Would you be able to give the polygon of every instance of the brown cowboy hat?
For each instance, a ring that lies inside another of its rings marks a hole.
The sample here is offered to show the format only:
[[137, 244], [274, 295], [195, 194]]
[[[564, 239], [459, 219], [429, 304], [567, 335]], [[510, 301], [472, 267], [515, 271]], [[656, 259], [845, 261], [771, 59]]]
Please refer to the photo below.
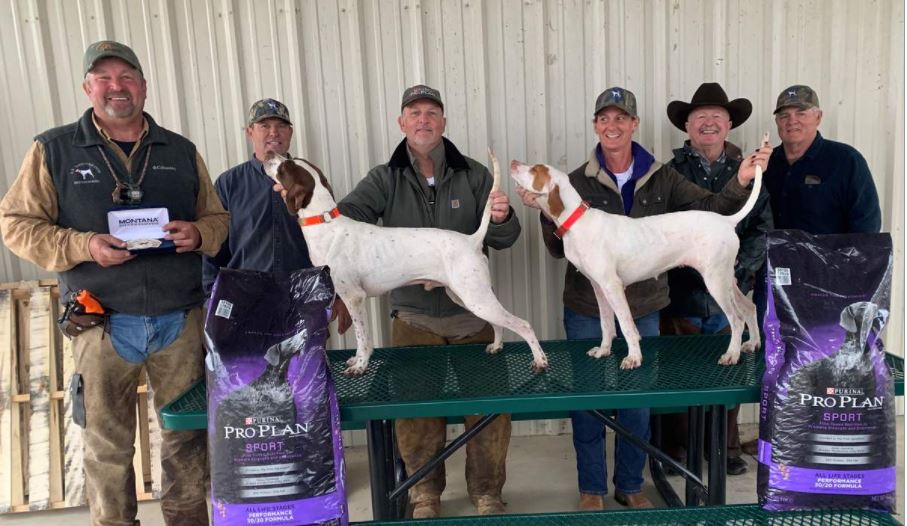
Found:
[[685, 124], [689, 113], [696, 108], [706, 106], [718, 106], [723, 108], [729, 113], [732, 124], [732, 129], [744, 123], [752, 111], [752, 105], [750, 101], [744, 98], [739, 98], [729, 102], [727, 94], [718, 83], [702, 83], [697, 90], [689, 103], [681, 101], [671, 101], [666, 108], [669, 121], [682, 131], [686, 131]]

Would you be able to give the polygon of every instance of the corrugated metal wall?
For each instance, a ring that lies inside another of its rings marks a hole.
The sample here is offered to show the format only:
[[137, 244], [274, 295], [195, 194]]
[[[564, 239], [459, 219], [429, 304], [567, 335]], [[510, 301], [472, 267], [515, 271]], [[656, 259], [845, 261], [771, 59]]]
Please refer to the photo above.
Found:
[[[789, 85], [802, 82], [816, 88], [825, 111], [821, 129], [825, 136], [853, 144], [868, 160], [882, 199], [883, 227], [896, 237], [896, 266], [889, 348], [902, 353], [904, 290], [904, 3], [899, 0], [801, 0], [797, 1], [635, 0], [9, 0], [0, 5], [0, 132], [0, 193], [8, 189], [34, 133], [74, 120], [89, 104], [80, 89], [82, 51], [91, 42], [107, 37], [129, 43], [141, 58], [149, 84], [148, 110], [160, 123], [196, 141], [213, 175], [246, 159], [250, 152], [242, 132], [245, 111], [254, 100], [271, 96], [286, 102], [296, 123], [292, 151], [325, 167], [339, 196], [348, 192], [372, 165], [386, 161], [401, 135], [395, 122], [403, 88], [422, 81], [441, 90], [449, 119], [447, 134], [466, 154], [484, 162], [486, 146], [493, 146], [500, 158], [549, 162], [567, 170], [580, 165], [592, 146], [591, 113], [595, 96], [606, 87], [619, 84], [637, 93], [642, 122], [636, 139], [662, 159], [685, 138], [664, 117], [668, 101], [689, 98], [701, 81], [720, 81], [732, 97], [745, 96], [753, 102], [755, 115], [730, 138], [746, 150], [755, 147], [764, 129], [778, 142], [771, 114], [777, 92]], [[561, 299], [563, 264], [546, 256], [535, 216], [516, 206], [525, 230], [515, 247], [491, 256], [496, 289], [504, 305], [530, 320], [542, 338], [561, 338]], [[10, 254], [4, 247], [0, 252], [0, 283], [48, 275]], [[371, 309], [379, 346], [387, 308]], [[353, 340], [334, 337], [334, 347], [352, 347]], [[504, 181], [504, 188], [515, 198], [511, 182]]]

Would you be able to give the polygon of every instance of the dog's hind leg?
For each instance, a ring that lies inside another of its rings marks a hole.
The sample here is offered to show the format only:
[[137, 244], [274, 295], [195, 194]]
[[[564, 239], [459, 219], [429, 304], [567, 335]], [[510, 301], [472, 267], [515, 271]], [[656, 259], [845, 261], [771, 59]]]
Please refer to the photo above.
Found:
[[595, 282], [590, 280], [598, 304], [602, 337], [600, 346], [594, 347], [587, 352], [588, 355], [594, 358], [606, 357], [610, 355], [612, 342], [616, 332], [614, 317], [614, 312], [609, 303], [602, 288]]
[[725, 271], [700, 271], [708, 291], [727, 317], [731, 328], [731, 337], [727, 350], [719, 359], [719, 363], [723, 365], [735, 365], [739, 359], [744, 321], [743, 317], [736, 306], [736, 299], [733, 291], [737, 288], [732, 274]]
[[749, 336], [746, 342], [742, 342], [741, 351], [751, 353], [758, 349], [761, 345], [761, 337], [756, 307], [739, 289], [735, 283], [734, 288], [734, 303], [738, 310], [743, 316], [748, 330]]
[[454, 292], [460, 297], [466, 308], [482, 319], [490, 323], [495, 330], [495, 343], [489, 344], [487, 352], [496, 352], [495, 345], [500, 345], [499, 338], [502, 338], [501, 327], [507, 328], [522, 337], [529, 345], [533, 355], [532, 367], [536, 372], [548, 368], [548, 359], [541, 347], [533, 330], [528, 322], [511, 314], [503, 307], [490, 289], [482, 288], [467, 291], [460, 288]]
[[367, 314], [365, 306], [366, 298], [363, 294], [351, 294], [347, 292], [346, 294], [341, 294], [349, 312], [355, 332], [357, 343], [357, 350], [355, 355], [346, 361], [347, 368], [342, 373], [347, 376], [359, 376], [364, 373], [368, 365], [373, 349], [373, 345], [370, 336], [368, 325]]
[[[494, 354], [501, 350], [503, 346], [503, 333], [502, 328], [498, 325], [490, 323], [494, 332], [494, 341], [486, 347], [486, 352], [490, 354]], [[450, 287], [446, 287], [445, 291], [449, 298], [450, 297], [453, 302], [462, 307], [468, 309], [468, 308], [459, 297], [452, 291]]]

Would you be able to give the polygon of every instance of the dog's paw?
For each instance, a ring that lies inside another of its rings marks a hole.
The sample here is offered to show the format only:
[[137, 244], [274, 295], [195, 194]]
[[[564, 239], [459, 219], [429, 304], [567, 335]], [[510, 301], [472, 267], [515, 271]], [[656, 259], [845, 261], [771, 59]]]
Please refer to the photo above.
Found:
[[641, 364], [641, 356], [629, 355], [623, 359], [620, 366], [621, 369], [631, 369], [638, 368]]
[[611, 353], [611, 349], [609, 348], [598, 347], [594, 347], [587, 351], [587, 355], [591, 357], [596, 359], [609, 356]]
[[540, 358], [534, 359], [531, 365], [532, 372], [538, 373], [542, 372], [548, 369], [549, 365], [548, 361], [547, 356], [544, 355]]
[[752, 340], [748, 340], [750, 341], [744, 342], [741, 346], [741, 352], [748, 353], [752, 353], [756, 351], [760, 346], [759, 342], [756, 342]]
[[496, 345], [493, 343], [487, 345], [485, 351], [489, 354], [495, 354], [499, 352], [503, 347], [503, 344], [500, 344]]
[[728, 366], [737, 364], [739, 359], [739, 353], [726, 352], [720, 357], [718, 362], [720, 365], [724, 365]]
[[357, 356], [354, 356], [346, 361], [347, 368], [343, 372], [344, 376], [351, 377], [356, 377], [364, 374], [368, 365], [368, 359], [361, 358]]

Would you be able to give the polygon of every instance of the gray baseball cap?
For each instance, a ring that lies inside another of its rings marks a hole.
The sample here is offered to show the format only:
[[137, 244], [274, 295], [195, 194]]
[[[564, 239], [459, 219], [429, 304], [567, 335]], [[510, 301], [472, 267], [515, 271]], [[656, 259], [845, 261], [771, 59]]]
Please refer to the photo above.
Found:
[[142, 74], [142, 69], [139, 61], [136, 55], [132, 49], [124, 44], [115, 41], [107, 40], [92, 43], [86, 50], [83, 59], [83, 77], [89, 72], [99, 60], [110, 57], [117, 58], [124, 61]]
[[249, 127], [253, 124], [269, 118], [278, 118], [292, 125], [289, 115], [288, 108], [282, 103], [274, 99], [266, 98], [256, 102], [250, 107], [248, 115], [247, 124]]
[[594, 116], [607, 107], [616, 107], [624, 111], [632, 117], [637, 117], [637, 105], [635, 95], [630, 91], [620, 87], [613, 87], [607, 89], [600, 94], [596, 100], [594, 113]]
[[444, 106], [441, 97], [440, 92], [437, 90], [425, 85], [415, 85], [405, 90], [402, 97], [401, 110], [410, 104], [418, 100], [423, 99], [431, 100], [440, 106], [443, 110]]
[[793, 106], [802, 109], [806, 109], [819, 106], [818, 96], [813, 89], [805, 85], [795, 85], [787, 88], [779, 94], [773, 114], [776, 114], [786, 107]]

